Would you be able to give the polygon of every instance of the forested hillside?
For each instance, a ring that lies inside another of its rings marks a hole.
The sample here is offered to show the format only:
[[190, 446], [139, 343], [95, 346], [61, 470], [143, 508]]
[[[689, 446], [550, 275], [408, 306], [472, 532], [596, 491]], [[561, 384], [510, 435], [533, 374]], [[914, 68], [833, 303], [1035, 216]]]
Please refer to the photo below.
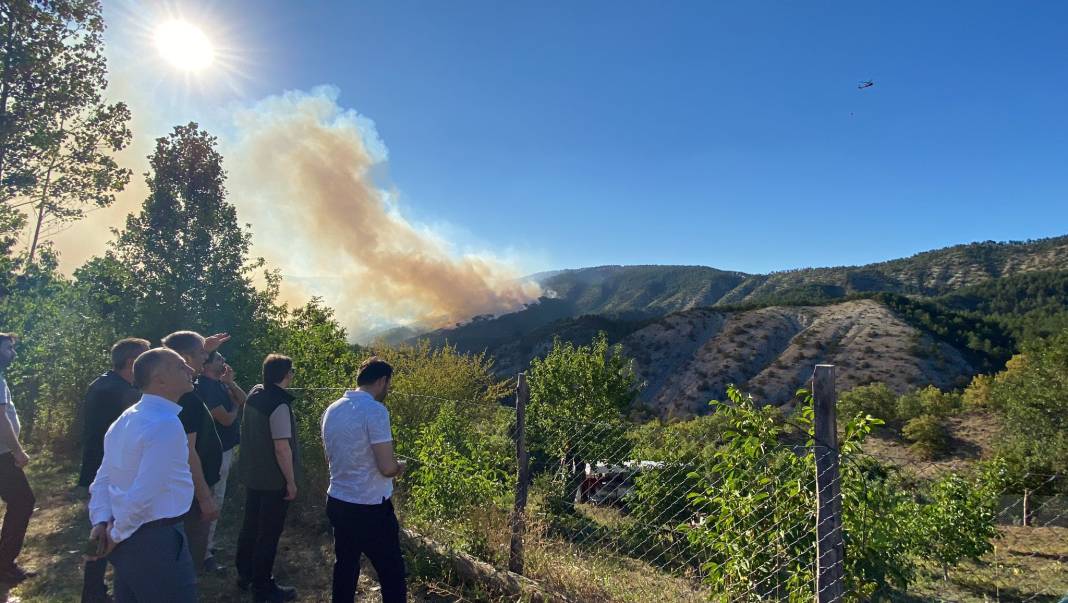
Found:
[[1068, 323], [1067, 237], [1027, 243], [978, 243], [929, 252], [909, 258], [858, 268], [827, 268], [752, 277], [697, 267], [606, 267], [551, 273], [540, 281], [554, 295], [519, 312], [495, 318], [485, 317], [425, 336], [434, 346], [447, 342], [467, 352], [486, 352], [495, 359], [498, 374], [514, 374], [551, 349], [555, 337], [582, 345], [603, 330], [612, 342], [623, 342], [646, 383], [641, 397], [656, 415], [704, 413], [703, 401], [722, 396], [728, 383], [753, 385], [767, 402], [786, 402], [817, 361], [839, 363], [847, 385], [883, 380], [899, 392], [918, 386], [959, 387], [975, 374], [999, 371], [1024, 340], [1053, 333]]

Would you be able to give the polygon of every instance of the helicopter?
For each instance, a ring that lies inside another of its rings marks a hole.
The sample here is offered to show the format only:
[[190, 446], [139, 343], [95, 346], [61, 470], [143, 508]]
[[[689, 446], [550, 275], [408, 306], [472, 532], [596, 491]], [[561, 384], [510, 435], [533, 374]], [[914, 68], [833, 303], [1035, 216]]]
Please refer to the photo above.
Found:
[[874, 82], [873, 80], [869, 80], [867, 81], [863, 81], [858, 84], [857, 88], [861, 90], [874, 86]]

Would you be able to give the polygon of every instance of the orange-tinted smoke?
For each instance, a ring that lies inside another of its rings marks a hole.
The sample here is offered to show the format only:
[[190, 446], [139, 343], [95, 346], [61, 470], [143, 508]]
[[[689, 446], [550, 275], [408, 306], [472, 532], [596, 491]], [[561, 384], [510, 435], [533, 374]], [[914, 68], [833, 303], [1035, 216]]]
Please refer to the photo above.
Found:
[[[365, 332], [392, 323], [417, 323], [431, 327], [443, 326], [478, 315], [512, 311], [537, 298], [541, 291], [535, 283], [520, 281], [507, 264], [491, 257], [453, 254], [439, 238], [403, 219], [368, 175], [373, 165], [383, 160], [385, 153], [370, 122], [337, 106], [333, 90], [319, 89], [310, 93], [292, 93], [268, 99], [237, 114], [237, 140], [226, 152], [232, 200], [252, 223], [257, 251], [288, 275], [312, 277], [303, 279], [304, 289], [321, 293], [354, 332]], [[317, 289], [316, 278], [325, 285]]]

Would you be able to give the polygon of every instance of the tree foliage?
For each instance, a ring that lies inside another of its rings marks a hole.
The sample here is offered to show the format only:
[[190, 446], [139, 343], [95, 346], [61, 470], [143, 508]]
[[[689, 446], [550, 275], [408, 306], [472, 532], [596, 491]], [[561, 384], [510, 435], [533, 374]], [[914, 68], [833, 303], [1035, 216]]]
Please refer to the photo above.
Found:
[[936, 481], [927, 492], [927, 503], [921, 506], [919, 516], [919, 529], [922, 545], [920, 549], [924, 557], [936, 563], [942, 570], [944, 579], [948, 579], [948, 568], [965, 559], [977, 560], [993, 548], [993, 541], [997, 537], [996, 520], [998, 495], [1002, 485], [1002, 469], [996, 465], [969, 478], [955, 474], [950, 474]]
[[[811, 452], [812, 416], [811, 397], [788, 425], [756, 407], [752, 399], [732, 387], [727, 391], [731, 403], [714, 405], [728, 424], [723, 440], [708, 462], [689, 475], [700, 484], [689, 496], [696, 521], [681, 527], [701, 559], [706, 581], [731, 599], [811, 601], [816, 519], [815, 460]], [[914, 505], [890, 479], [891, 472], [862, 455], [860, 445], [879, 421], [863, 415], [847, 423], [839, 447], [841, 458], [844, 536], [847, 544], [846, 571], [849, 592], [863, 597], [892, 586], [906, 586], [913, 572], [914, 537], [909, 519], [914, 513]], [[811, 439], [805, 446], [790, 445], [791, 435], [798, 428]]]
[[628, 456], [627, 426], [623, 416], [637, 397], [638, 385], [631, 360], [626, 357], [620, 345], [610, 346], [604, 332], [598, 334], [590, 345], [578, 346], [557, 339], [552, 349], [545, 358], [532, 361], [529, 374], [530, 402], [527, 412], [527, 426], [530, 450], [544, 462], [550, 459], [557, 461], [559, 496], [565, 500], [577, 489], [580, 463], [616, 462]]
[[837, 411], [839, 419], [844, 422], [858, 415], [868, 415], [886, 421], [893, 421], [897, 415], [896, 403], [898, 397], [885, 383], [877, 382], [869, 384], [858, 386], [839, 395]]
[[192, 123], [176, 127], [169, 136], [157, 139], [146, 179], [150, 192], [138, 214], [128, 216], [124, 230], [118, 236], [106, 258], [95, 265], [105, 271], [92, 276], [107, 286], [106, 295], [119, 298], [129, 307], [122, 311], [132, 322], [121, 325], [131, 332], [155, 339], [175, 330], [191, 329], [203, 332], [228, 332], [248, 347], [232, 349], [233, 363], [241, 374], [257, 374], [262, 356], [245, 352], [262, 349], [261, 341], [269, 335], [268, 323], [272, 315], [277, 279], [267, 275], [267, 287], [257, 291], [252, 282], [253, 273], [264, 265], [262, 260], [250, 258], [251, 233], [238, 223], [235, 207], [226, 200], [225, 176], [216, 138]]
[[3, 3], [0, 9], [0, 191], [4, 226], [20, 228], [26, 219], [17, 208], [32, 208], [36, 219], [29, 255], [32, 261], [40, 241], [50, 233], [50, 225], [82, 217], [87, 208], [108, 206], [129, 180], [130, 170], [119, 167], [112, 155], [126, 146], [132, 136], [126, 125], [131, 115], [124, 103], [106, 103], [102, 97], [108, 81], [103, 44], [104, 23], [99, 0], [29, 0]]
[[[637, 396], [638, 386], [632, 363], [624, 354], [621, 345], [609, 346], [606, 335], [602, 332], [588, 346], [577, 346], [557, 340], [545, 359], [534, 359], [530, 369], [530, 404], [528, 411], [531, 446], [560, 459], [575, 454], [574, 448], [580, 434], [598, 424], [619, 424]], [[597, 450], [589, 449], [583, 451], [595, 460], [614, 460], [607, 457], [619, 455], [611, 449], [619, 441], [610, 441]]]
[[[513, 472], [508, 470], [513, 466], [509, 452], [509, 441], [500, 430], [487, 432], [477, 429], [458, 412], [455, 402], [445, 402], [437, 410], [437, 416], [421, 428], [413, 447], [416, 452], [410, 480], [411, 494], [408, 507], [417, 517], [460, 528], [469, 535], [477, 532], [468, 520], [478, 508], [487, 506], [506, 497], [512, 490]], [[498, 429], [505, 423], [497, 422]]]
[[1027, 475], [1059, 473], [1068, 470], [1068, 328], [1054, 336], [1028, 343], [1020, 354], [1012, 359], [1004, 371], [994, 377], [991, 395], [995, 407], [1001, 410], [1004, 421], [1004, 431], [1000, 451], [1009, 461], [1013, 473], [1022, 481]]
[[922, 458], [929, 459], [937, 458], [949, 452], [950, 436], [944, 418], [933, 414], [922, 414], [907, 421], [903, 426], [902, 434], [906, 439], [912, 442], [911, 449]]

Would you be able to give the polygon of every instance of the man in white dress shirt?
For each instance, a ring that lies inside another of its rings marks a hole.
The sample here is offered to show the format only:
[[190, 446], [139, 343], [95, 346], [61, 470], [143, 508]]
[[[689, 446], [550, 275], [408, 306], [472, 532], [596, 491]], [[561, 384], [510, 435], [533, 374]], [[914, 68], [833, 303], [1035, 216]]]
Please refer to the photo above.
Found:
[[141, 399], [120, 415], [105, 435], [103, 461], [90, 488], [89, 514], [92, 524], [91, 539], [97, 543], [97, 555], [107, 557], [115, 569], [115, 600], [119, 603], [150, 602], [195, 602], [197, 598], [195, 573], [182, 521], [193, 497], [193, 483], [188, 462], [187, 439], [178, 415], [181, 408], [176, 401], [193, 388], [194, 371], [176, 352], [161, 348], [147, 351], [137, 358], [133, 367], [134, 385], [144, 393]]

